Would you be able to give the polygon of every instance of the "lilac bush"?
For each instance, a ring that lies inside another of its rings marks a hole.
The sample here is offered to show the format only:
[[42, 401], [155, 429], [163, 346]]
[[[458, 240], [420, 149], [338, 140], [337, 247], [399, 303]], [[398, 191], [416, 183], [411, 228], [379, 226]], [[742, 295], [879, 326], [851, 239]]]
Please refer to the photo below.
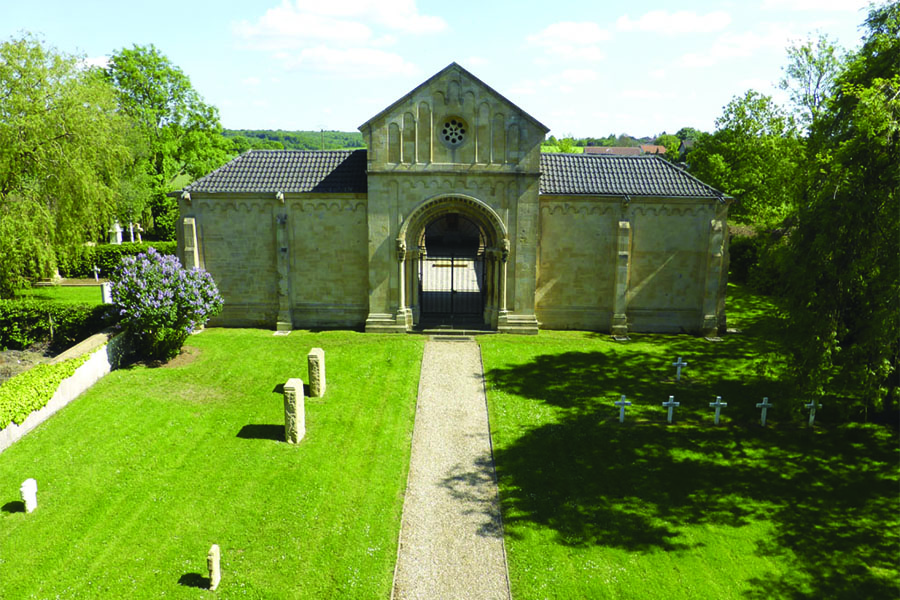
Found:
[[118, 306], [121, 318], [120, 325], [125, 331], [138, 353], [151, 360], [167, 360], [177, 355], [188, 335], [205, 324], [212, 317], [222, 312], [223, 300], [211, 275], [202, 269], [184, 269], [177, 257], [158, 253], [151, 247], [148, 252], [129, 257], [123, 257], [121, 264], [111, 277], [111, 293], [113, 302]]

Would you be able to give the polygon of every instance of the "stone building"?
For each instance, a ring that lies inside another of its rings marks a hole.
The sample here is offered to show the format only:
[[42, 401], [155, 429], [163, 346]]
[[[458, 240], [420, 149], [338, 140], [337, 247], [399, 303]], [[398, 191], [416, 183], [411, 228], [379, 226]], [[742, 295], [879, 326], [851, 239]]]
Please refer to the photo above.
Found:
[[180, 208], [179, 251], [184, 265], [203, 267], [213, 275], [225, 299], [224, 311], [212, 324], [279, 328], [362, 327], [371, 332], [399, 332], [444, 325], [533, 334], [541, 328], [593, 330], [624, 334], [630, 331], [712, 333], [723, 328], [727, 258], [726, 219], [728, 198], [662, 158], [540, 153], [540, 144], [549, 129], [454, 62], [360, 126], [368, 150], [350, 151], [249, 151], [177, 193]]

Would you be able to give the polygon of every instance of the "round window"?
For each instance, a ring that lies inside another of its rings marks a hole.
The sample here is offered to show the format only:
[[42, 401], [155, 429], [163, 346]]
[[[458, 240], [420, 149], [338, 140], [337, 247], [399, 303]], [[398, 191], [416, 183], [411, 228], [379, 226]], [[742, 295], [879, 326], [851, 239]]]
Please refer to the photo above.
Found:
[[442, 125], [439, 131], [439, 135], [444, 143], [452, 148], [459, 146], [464, 142], [467, 136], [467, 132], [468, 128], [465, 122], [459, 117], [448, 117], [440, 124]]

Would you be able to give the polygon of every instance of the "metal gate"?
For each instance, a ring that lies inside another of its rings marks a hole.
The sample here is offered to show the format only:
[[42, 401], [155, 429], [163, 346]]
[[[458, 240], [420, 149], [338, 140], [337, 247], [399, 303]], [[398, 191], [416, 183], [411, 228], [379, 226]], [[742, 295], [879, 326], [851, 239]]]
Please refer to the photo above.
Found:
[[419, 262], [419, 293], [420, 309], [423, 316], [434, 317], [475, 316], [481, 317], [484, 309], [484, 262], [482, 256], [457, 257], [458, 256], [430, 256], [422, 257]]

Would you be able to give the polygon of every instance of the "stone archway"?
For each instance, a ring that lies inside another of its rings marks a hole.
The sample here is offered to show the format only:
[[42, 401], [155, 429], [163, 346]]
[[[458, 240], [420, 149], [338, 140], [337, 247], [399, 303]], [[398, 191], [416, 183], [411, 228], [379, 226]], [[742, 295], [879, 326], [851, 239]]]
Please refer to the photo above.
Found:
[[[475, 253], [479, 266], [472, 271], [479, 279], [479, 314], [465, 314], [470, 318], [475, 317], [476, 325], [496, 330], [499, 317], [506, 314], [506, 272], [509, 253], [509, 242], [506, 226], [494, 210], [484, 202], [469, 196], [453, 194], [439, 196], [423, 201], [404, 221], [399, 231], [397, 240], [400, 280], [400, 313], [410, 328], [422, 324], [423, 312], [422, 277], [426, 266], [433, 267], [428, 262], [428, 250], [426, 244], [426, 234], [431, 227], [432, 238], [436, 229], [449, 220], [459, 219], [471, 228], [470, 236], [477, 235], [477, 247]], [[450, 265], [451, 273], [456, 269], [452, 261]], [[461, 272], [470, 267], [466, 264]]]

